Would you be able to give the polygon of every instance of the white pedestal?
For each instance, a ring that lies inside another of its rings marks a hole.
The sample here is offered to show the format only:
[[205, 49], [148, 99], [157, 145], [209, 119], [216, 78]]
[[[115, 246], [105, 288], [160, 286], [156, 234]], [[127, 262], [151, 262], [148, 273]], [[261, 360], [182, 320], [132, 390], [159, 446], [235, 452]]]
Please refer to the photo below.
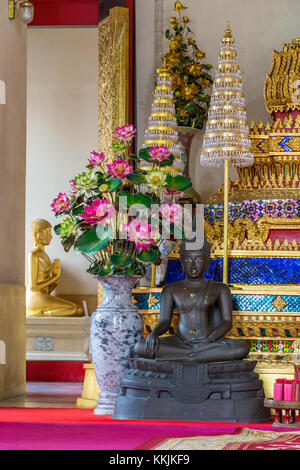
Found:
[[26, 318], [27, 340], [27, 346], [26, 359], [32, 361], [47, 361], [51, 360], [56, 361], [90, 361], [89, 347], [90, 325], [90, 319], [86, 317], [73, 318], [49, 317]]

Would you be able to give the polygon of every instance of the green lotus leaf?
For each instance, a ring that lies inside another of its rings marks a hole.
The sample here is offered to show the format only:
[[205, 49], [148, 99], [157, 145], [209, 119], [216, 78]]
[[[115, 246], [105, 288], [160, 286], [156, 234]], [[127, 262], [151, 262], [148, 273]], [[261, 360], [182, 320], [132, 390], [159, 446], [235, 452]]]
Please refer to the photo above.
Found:
[[133, 258], [126, 254], [122, 253], [120, 254], [115, 254], [110, 257], [110, 260], [111, 264], [118, 268], [125, 268], [131, 265], [133, 261]]
[[151, 201], [152, 206], [153, 205], [156, 204], [160, 205], [161, 203], [160, 199], [154, 192], [152, 193], [147, 193], [149, 192], [143, 194], [148, 197]]
[[107, 182], [108, 178], [108, 175], [100, 172], [96, 172], [98, 173], [95, 173], [98, 186], [99, 186], [104, 183]]
[[83, 252], [88, 254], [93, 253], [97, 251], [102, 250], [106, 247], [111, 239], [111, 229], [107, 228], [101, 227], [102, 229], [101, 234], [99, 230], [94, 229], [86, 231], [76, 240], [75, 245], [75, 249], [79, 252]]
[[122, 199], [126, 197], [127, 203], [127, 207], [130, 207], [134, 205], [143, 205], [147, 207], [148, 208], [150, 208], [152, 203], [151, 199], [147, 196], [141, 193], [131, 194], [128, 192], [122, 192], [120, 193], [119, 194], [119, 203], [122, 207], [123, 200]]
[[145, 179], [143, 173], [139, 172], [138, 172], [131, 174], [126, 177], [127, 180], [131, 183], [135, 185], [140, 185], [144, 183], [145, 183]]
[[61, 242], [65, 252], [69, 252], [71, 248], [74, 244], [76, 237], [76, 236], [72, 234], [72, 235], [61, 240], [63, 241]]
[[151, 150], [150, 146], [149, 148], [144, 148], [139, 151], [139, 158], [145, 161], [149, 162], [151, 157], [149, 154], [150, 149]]
[[100, 277], [106, 277], [112, 275], [114, 272], [114, 266], [107, 262], [108, 263], [103, 264], [102, 269], [96, 274]]
[[125, 269], [123, 273], [123, 275], [129, 276], [133, 276], [137, 274], [136, 273], [130, 266], [129, 268]]
[[55, 225], [53, 229], [56, 235], [60, 235], [60, 231], [59, 231], [61, 227], [61, 224], [57, 224], [59, 225]]
[[192, 186], [192, 182], [190, 178], [179, 175], [174, 177], [168, 174], [167, 179], [167, 188], [171, 190], [181, 191], [182, 192], [191, 187]]
[[121, 179], [117, 178], [115, 178], [109, 181], [109, 187], [108, 192], [112, 192], [116, 191], [119, 187], [121, 183]]
[[154, 248], [150, 248], [148, 252], [146, 249], [140, 250], [142, 251], [138, 254], [136, 259], [141, 262], [145, 264], [154, 263], [158, 260], [160, 255], [159, 250]]
[[159, 163], [160, 168], [161, 167], [172, 166], [174, 162], [175, 156], [171, 154], [168, 158], [168, 160], [165, 160]]
[[100, 271], [101, 271], [103, 263], [92, 263], [87, 271], [88, 273], [96, 275], [97, 273], [98, 275]]
[[79, 205], [81, 206], [75, 207], [72, 211], [72, 213], [74, 216], [79, 215], [84, 211], [84, 205]]

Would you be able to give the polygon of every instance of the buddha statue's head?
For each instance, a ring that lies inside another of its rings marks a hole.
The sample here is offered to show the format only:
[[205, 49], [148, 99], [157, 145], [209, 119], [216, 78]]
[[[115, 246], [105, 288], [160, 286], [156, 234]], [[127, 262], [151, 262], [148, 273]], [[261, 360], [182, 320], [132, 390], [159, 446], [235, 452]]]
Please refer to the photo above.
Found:
[[47, 221], [42, 219], [37, 219], [32, 222], [31, 227], [31, 231], [35, 246], [40, 245], [49, 245], [52, 239], [52, 228], [51, 224]]
[[195, 280], [203, 278], [204, 274], [208, 269], [210, 264], [211, 258], [211, 247], [205, 238], [202, 248], [193, 250], [186, 247], [192, 242], [183, 241], [181, 246], [180, 253], [180, 259], [182, 264], [183, 270], [189, 280]]

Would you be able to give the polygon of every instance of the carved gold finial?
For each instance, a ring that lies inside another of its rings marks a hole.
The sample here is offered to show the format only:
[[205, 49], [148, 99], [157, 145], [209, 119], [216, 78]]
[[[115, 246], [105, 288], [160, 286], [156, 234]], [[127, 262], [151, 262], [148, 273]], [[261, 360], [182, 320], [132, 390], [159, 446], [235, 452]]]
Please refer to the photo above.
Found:
[[233, 38], [232, 33], [230, 26], [229, 20], [228, 19], [227, 23], [223, 39], [222, 40], [222, 44], [233, 44], [235, 43], [235, 39]]
[[156, 71], [159, 77], [171, 77], [168, 69], [166, 63], [166, 58], [164, 58], [164, 62]]
[[228, 19], [227, 21], [225, 33], [225, 37], [232, 37], [232, 32], [230, 27], [230, 23]]

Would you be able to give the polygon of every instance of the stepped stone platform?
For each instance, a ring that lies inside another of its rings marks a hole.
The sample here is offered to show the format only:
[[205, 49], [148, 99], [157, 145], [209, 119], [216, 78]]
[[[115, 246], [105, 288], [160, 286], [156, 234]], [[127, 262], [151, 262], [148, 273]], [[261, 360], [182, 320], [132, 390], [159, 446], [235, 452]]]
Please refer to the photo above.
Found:
[[199, 364], [184, 362], [178, 362], [174, 363], [143, 359], [131, 359], [130, 368], [122, 381], [119, 395], [116, 403], [114, 415], [114, 419], [137, 419], [203, 421], [248, 423], [272, 421], [270, 410], [264, 407], [264, 400], [265, 396], [262, 382], [254, 371], [257, 361], [238, 361], [204, 364]]

